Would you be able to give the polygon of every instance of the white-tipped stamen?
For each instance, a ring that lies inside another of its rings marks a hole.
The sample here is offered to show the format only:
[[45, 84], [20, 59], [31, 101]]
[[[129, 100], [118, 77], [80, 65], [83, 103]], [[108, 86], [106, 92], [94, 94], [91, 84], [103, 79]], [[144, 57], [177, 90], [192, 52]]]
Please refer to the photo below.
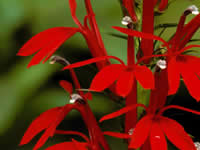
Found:
[[131, 128], [128, 132], [129, 135], [132, 135], [134, 130], [134, 128]]
[[192, 14], [197, 15], [199, 14], [198, 8], [194, 5], [192, 5], [188, 7], [187, 10], [190, 10]]
[[73, 104], [74, 103], [78, 100], [80, 99], [84, 99], [78, 94], [72, 94], [71, 96], [71, 100], [70, 98], [69, 103]]
[[196, 150], [200, 150], [200, 143], [198, 142], [194, 142], [194, 144], [196, 148]]
[[125, 16], [124, 18], [123, 16], [122, 22], [121, 20], [122, 25], [126, 25], [126, 26], [131, 23], [133, 22], [131, 18], [129, 16]]
[[164, 60], [159, 59], [161, 60], [157, 61], [156, 65], [161, 69], [166, 69], [167, 65], [167, 62]]
[[49, 65], [50, 64], [55, 64], [56, 62], [56, 61], [55, 57], [57, 56], [52, 56], [50, 59]]

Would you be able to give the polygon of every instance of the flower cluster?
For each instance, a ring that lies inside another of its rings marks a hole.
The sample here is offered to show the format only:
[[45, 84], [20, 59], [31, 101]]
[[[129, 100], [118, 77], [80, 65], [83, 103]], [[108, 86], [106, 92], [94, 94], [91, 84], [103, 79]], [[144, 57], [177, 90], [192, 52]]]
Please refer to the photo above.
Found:
[[[108, 88], [112, 93], [125, 99], [125, 107], [101, 118], [100, 122], [126, 114], [124, 124], [125, 128], [123, 133], [117, 133], [109, 131], [102, 132], [88, 104], [88, 100], [92, 99], [92, 93], [85, 93], [80, 90], [73, 92], [73, 87], [71, 83], [61, 80], [60, 85], [71, 95], [70, 104], [60, 107], [53, 108], [43, 113], [32, 122], [21, 141], [20, 146], [30, 142], [34, 136], [44, 130], [44, 132], [34, 148], [36, 150], [44, 145], [48, 138], [56, 134], [66, 134], [77, 135], [83, 138], [85, 142], [79, 142], [74, 139], [71, 141], [57, 144], [46, 149], [49, 150], [62, 150], [66, 149], [75, 150], [99, 150], [103, 149], [108, 150], [110, 149], [103, 134], [127, 140], [129, 149], [136, 149], [141, 147], [142, 150], [167, 150], [167, 143], [166, 138], [178, 148], [182, 150], [196, 150], [193, 140], [179, 123], [163, 115], [164, 111], [171, 109], [178, 109], [200, 115], [200, 112], [195, 111], [187, 108], [173, 105], [166, 106], [167, 96], [176, 94], [179, 87], [180, 79], [184, 82], [190, 94], [196, 101], [200, 101], [200, 94], [198, 86], [200, 85], [200, 58], [188, 54], [188, 50], [195, 47], [198, 48], [200, 45], [187, 45], [200, 26], [200, 15], [196, 6], [189, 6], [183, 13], [177, 26], [176, 31], [173, 36], [169, 41], [165, 41], [161, 37], [154, 35], [154, 10], [156, 6], [159, 11], [167, 10], [168, 0], [143, 0], [143, 6], [141, 31], [136, 30], [136, 25], [139, 21], [138, 16], [135, 11], [135, 0], [120, 0], [124, 11], [124, 16], [121, 23], [127, 28], [113, 26], [113, 29], [127, 35], [127, 63], [123, 62], [120, 58], [113, 56], [108, 56], [99, 30], [97, 24], [90, 0], [85, 0], [86, 9], [87, 14], [84, 19], [83, 24], [79, 21], [76, 15], [76, 9], [77, 5], [76, 0], [69, 0], [72, 18], [78, 27], [57, 27], [46, 30], [38, 34], [28, 41], [19, 51], [17, 55], [24, 56], [28, 56], [36, 53], [30, 62], [28, 67], [38, 64], [44, 59], [44, 62], [51, 58], [51, 63], [59, 63], [64, 65], [63, 71], [69, 69], [76, 89], [82, 88], [75, 73], [74, 68], [95, 63], [99, 71], [92, 80], [89, 89], [90, 92], [101, 92]], [[84, 61], [71, 64], [61, 57], [55, 56], [51, 57], [63, 42], [78, 32], [81, 33], [85, 39], [89, 48], [93, 58]], [[74, 131], [64, 131], [56, 129], [65, 116], [73, 109], [79, 111], [84, 121], [89, 133], [89, 138], [84, 134]], [[138, 82], [144, 89], [149, 89], [151, 92], [150, 97], [145, 101], [149, 101], [148, 106], [138, 103], [137, 94], [141, 94], [137, 87]], [[156, 54], [154, 41], [160, 41], [160, 47], [165, 51]], [[196, 15], [189, 23], [185, 24], [186, 17], [190, 14]], [[141, 114], [138, 114], [137, 107], [143, 107], [145, 111]], [[139, 48], [135, 46], [135, 38], [140, 40]], [[118, 60], [118, 64], [111, 64], [110, 59]], [[136, 55], [136, 48], [138, 52]]]

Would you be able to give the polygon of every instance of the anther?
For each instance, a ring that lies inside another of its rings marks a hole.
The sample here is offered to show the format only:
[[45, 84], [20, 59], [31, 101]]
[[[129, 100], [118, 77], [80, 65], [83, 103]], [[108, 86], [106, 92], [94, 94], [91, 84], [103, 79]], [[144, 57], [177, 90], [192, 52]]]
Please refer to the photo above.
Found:
[[126, 25], [126, 26], [134, 22], [132, 21], [131, 17], [127, 16], [125, 16], [124, 18], [123, 16], [122, 22], [121, 20], [122, 25]]
[[50, 59], [50, 64], [53, 64], [58, 63], [64, 66], [71, 64], [64, 58], [60, 56], [52, 56]]
[[191, 13], [195, 15], [198, 15], [199, 13], [198, 8], [194, 5], [192, 5], [188, 7], [184, 12], [185, 15], [187, 15]]
[[200, 143], [198, 142], [194, 142], [194, 144], [196, 148], [196, 150], [200, 150]]
[[132, 135], [134, 130], [134, 128], [131, 128], [128, 132], [129, 135]]
[[161, 69], [166, 69], [167, 65], [167, 62], [165, 60], [161, 60], [161, 59], [157, 61], [156, 65]]

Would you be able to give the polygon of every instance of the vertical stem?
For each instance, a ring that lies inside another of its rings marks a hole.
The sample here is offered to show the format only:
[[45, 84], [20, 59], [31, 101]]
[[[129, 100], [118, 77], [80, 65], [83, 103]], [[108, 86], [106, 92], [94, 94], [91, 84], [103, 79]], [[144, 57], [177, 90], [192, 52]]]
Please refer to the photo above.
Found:
[[[131, 111], [126, 114], [125, 119], [125, 132], [128, 133], [131, 128], [134, 128], [137, 122], [137, 109], [135, 109]], [[128, 62], [128, 67], [130, 67], [134, 65], [135, 64], [135, 60], [134, 43], [134, 38], [132, 36], [128, 36], [127, 56]], [[132, 89], [128, 96], [126, 98], [126, 106], [133, 105], [133, 104], [137, 104], [137, 83], [135, 79], [134, 80], [134, 81]]]
[[167, 69], [166, 69], [159, 72], [155, 72], [154, 76], [155, 78], [155, 89], [151, 91], [151, 93], [149, 105], [149, 111], [153, 113], [160, 109], [161, 108], [165, 105], [168, 93], [168, 84]]
[[95, 15], [92, 8], [90, 0], [85, 0], [86, 10], [87, 8], [87, 13], [89, 17], [89, 21], [92, 29], [94, 31], [97, 38], [99, 44], [102, 49], [102, 53], [105, 57], [107, 54], [107, 53], [105, 49], [103, 41], [98, 27], [95, 17]]
[[[133, 129], [135, 126], [137, 122], [137, 109], [135, 109], [131, 111], [127, 113], [126, 112], [125, 121], [125, 132], [127, 133], [131, 130], [129, 129]], [[135, 79], [134, 82], [133, 87], [132, 89], [128, 96], [126, 98], [126, 106], [131, 106], [129, 105], [137, 104], [137, 83]]]
[[[154, 30], [154, 3], [150, 0], [143, 0], [143, 9], [142, 26], [142, 32], [146, 33], [150, 33], [153, 34]], [[153, 40], [146, 39], [142, 39], [141, 42], [141, 48], [144, 56], [147, 56], [152, 55], [153, 51]], [[146, 63], [150, 62], [147, 59]]]
[[127, 46], [128, 44], [127, 52], [127, 56], [128, 66], [131, 66], [135, 64], [135, 58], [134, 43], [134, 38], [132, 36], [128, 36], [128, 41]]
[[79, 108], [80, 111], [84, 121], [88, 129], [89, 133], [92, 146], [92, 150], [100, 150], [102, 149], [101, 146], [106, 150], [110, 150], [109, 145], [107, 143], [101, 130], [99, 127], [97, 122], [90, 107], [87, 102], [83, 105], [80, 105], [84, 107]]

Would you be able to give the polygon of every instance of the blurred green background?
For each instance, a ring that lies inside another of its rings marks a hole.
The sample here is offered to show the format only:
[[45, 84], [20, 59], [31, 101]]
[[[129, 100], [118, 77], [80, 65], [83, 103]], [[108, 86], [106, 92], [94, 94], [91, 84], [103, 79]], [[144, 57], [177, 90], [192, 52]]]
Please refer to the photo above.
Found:
[[[16, 55], [21, 46], [34, 35], [49, 28], [60, 26], [76, 26], [71, 17], [69, 9], [68, 0], [0, 0], [0, 143], [1, 149], [12, 150], [31, 150], [33, 146], [40, 135], [35, 138], [30, 144], [20, 147], [18, 145], [25, 131], [33, 119], [46, 110], [53, 107], [60, 106], [68, 103], [69, 95], [59, 86], [58, 81], [64, 79], [71, 80], [68, 71], [61, 72], [62, 65], [51, 65], [48, 63], [34, 66], [29, 69], [25, 68], [32, 57], [20, 57]], [[115, 55], [126, 61], [126, 40], [111, 36], [110, 33], [119, 34], [110, 27], [113, 26], [121, 26], [122, 12], [118, 0], [93, 0], [92, 3], [104, 42], [109, 55]], [[87, 59], [91, 57], [85, 41], [82, 36], [78, 33], [62, 45], [56, 53], [56, 54], [67, 58], [71, 63]], [[195, 4], [200, 8], [199, 0], [171, 0], [169, 7], [164, 13], [156, 16], [156, 25], [166, 23], [177, 23], [182, 12], [191, 4]], [[120, 106], [107, 98], [106, 94], [94, 94], [94, 99], [90, 103], [91, 106], [98, 119], [104, 115], [120, 108]], [[77, 112], [71, 112], [64, 122], [61, 124], [59, 128], [71, 129], [86, 132], [80, 116]], [[76, 70], [82, 86], [82, 88], [88, 88], [93, 77], [97, 71], [94, 65], [90, 65]], [[198, 110], [200, 107], [188, 94], [183, 85], [179, 93], [174, 97], [172, 103], [183, 105], [187, 104], [191, 107], [195, 106]], [[104, 130], [122, 130], [120, 119], [115, 119], [101, 124]], [[126, 149], [126, 144], [121, 140], [107, 137], [112, 148], [116, 150], [121, 150]], [[77, 0], [78, 6], [77, 11], [77, 15], [82, 22], [85, 13], [84, 4], [82, 0]], [[55, 138], [49, 140], [45, 147], [61, 141], [69, 140], [69, 137], [55, 136]], [[162, 37], [167, 40], [173, 35], [175, 28], [167, 28]], [[154, 33], [158, 35], [161, 30], [160, 28]], [[196, 39], [200, 38], [198, 32], [194, 38]], [[194, 126], [187, 126], [187, 122], [185, 127], [189, 129]], [[187, 98], [184, 104], [182, 103], [184, 98]], [[192, 121], [192, 125], [197, 123]]]

